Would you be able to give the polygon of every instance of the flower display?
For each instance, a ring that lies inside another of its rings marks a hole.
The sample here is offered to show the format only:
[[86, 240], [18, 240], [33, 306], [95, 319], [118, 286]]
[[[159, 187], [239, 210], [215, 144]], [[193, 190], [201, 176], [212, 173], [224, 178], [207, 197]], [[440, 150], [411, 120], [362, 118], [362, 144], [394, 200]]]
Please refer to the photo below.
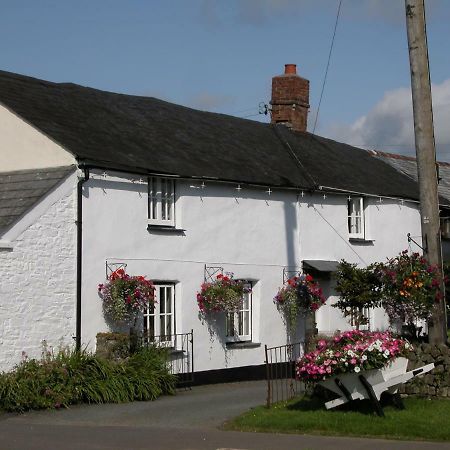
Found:
[[442, 301], [444, 296], [440, 288], [439, 269], [435, 266], [429, 265], [425, 258], [417, 253], [408, 254], [408, 250], [404, 250], [399, 256], [389, 259], [388, 262], [379, 266], [379, 275], [383, 284], [383, 306], [390, 319], [391, 322], [399, 320], [411, 323], [418, 319], [427, 319], [431, 316], [432, 310], [434, 305]]
[[274, 302], [280, 311], [284, 314], [287, 323], [290, 328], [295, 326], [298, 316], [302, 312], [315, 311], [321, 307], [326, 301], [321, 288], [317, 282], [315, 282], [312, 276], [308, 274], [304, 274], [288, 279], [284, 286], [280, 289], [274, 299]]
[[235, 280], [231, 274], [230, 276], [219, 274], [213, 282], [206, 282], [201, 285], [201, 290], [197, 294], [197, 301], [199, 309], [201, 313], [214, 312], [233, 312], [237, 311], [241, 308], [244, 294], [250, 291], [248, 287], [245, 286], [245, 282], [241, 280]]
[[144, 311], [147, 307], [155, 302], [155, 288], [152, 281], [148, 280], [143, 276], [130, 276], [122, 269], [118, 269], [110, 274], [106, 283], [98, 285], [98, 292], [103, 301], [104, 313], [115, 322], [127, 322], [135, 318], [138, 313]]
[[321, 381], [335, 375], [352, 372], [357, 373], [365, 370], [380, 369], [387, 365], [392, 360], [401, 356], [406, 356], [413, 348], [405, 339], [394, 338], [390, 332], [372, 332], [354, 330], [341, 333], [331, 338], [319, 340], [315, 350], [305, 355], [296, 362], [296, 375], [299, 380], [310, 382]]

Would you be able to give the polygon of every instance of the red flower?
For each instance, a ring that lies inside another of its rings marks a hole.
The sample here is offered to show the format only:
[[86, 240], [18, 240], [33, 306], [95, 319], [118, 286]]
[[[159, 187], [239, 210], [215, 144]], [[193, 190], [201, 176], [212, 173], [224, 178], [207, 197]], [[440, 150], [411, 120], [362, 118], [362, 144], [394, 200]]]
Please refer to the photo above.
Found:
[[306, 274], [305, 281], [307, 282], [311, 282], [313, 281], [313, 277], [312, 276], [308, 274], [307, 276]]

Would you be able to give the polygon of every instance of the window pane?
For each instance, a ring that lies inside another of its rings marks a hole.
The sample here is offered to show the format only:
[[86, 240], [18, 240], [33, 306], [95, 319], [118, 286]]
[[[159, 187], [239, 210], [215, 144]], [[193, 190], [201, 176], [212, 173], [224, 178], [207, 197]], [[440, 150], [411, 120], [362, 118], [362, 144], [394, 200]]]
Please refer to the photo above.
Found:
[[171, 287], [167, 287], [166, 290], [166, 306], [165, 311], [168, 313], [172, 313], [172, 289]]
[[173, 185], [173, 181], [172, 180], [168, 180], [167, 187], [167, 220], [172, 220], [172, 206], [174, 199]]
[[246, 335], [250, 335], [250, 315], [249, 311], [247, 311], [243, 313], [243, 334]]
[[165, 317], [166, 316], [162, 315], [160, 317], [160, 328], [161, 340], [168, 340], [164, 338], [165, 333]]
[[166, 299], [166, 288], [164, 287], [160, 287], [159, 290], [160, 296], [159, 300], [160, 306], [160, 313], [163, 314], [165, 313]]
[[172, 329], [172, 316], [166, 316], [166, 329], [165, 333], [167, 337], [167, 340], [169, 340], [171, 339]]
[[235, 335], [234, 330], [234, 313], [229, 313], [227, 316], [227, 322], [226, 320], [227, 326], [227, 336], [231, 337]]
[[161, 183], [161, 214], [162, 220], [167, 220], [167, 180], [162, 178]]

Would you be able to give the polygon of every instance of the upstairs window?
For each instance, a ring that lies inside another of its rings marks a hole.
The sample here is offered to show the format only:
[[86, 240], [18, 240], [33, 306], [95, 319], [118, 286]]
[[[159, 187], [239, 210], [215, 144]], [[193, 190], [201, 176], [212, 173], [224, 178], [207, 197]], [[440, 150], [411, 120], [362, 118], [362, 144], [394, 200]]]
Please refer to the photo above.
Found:
[[155, 177], [150, 177], [148, 180], [148, 220], [150, 225], [158, 225], [175, 226], [175, 210], [174, 206], [175, 202], [175, 189], [174, 180], [165, 178]]
[[364, 210], [364, 202], [363, 197], [348, 198], [348, 226], [349, 238], [364, 239], [365, 235]]
[[227, 341], [233, 342], [234, 341], [251, 341], [252, 339], [252, 283], [248, 282], [245, 287], [249, 289], [249, 292], [245, 293], [243, 299], [242, 306], [240, 310], [234, 313], [227, 314], [226, 327]]

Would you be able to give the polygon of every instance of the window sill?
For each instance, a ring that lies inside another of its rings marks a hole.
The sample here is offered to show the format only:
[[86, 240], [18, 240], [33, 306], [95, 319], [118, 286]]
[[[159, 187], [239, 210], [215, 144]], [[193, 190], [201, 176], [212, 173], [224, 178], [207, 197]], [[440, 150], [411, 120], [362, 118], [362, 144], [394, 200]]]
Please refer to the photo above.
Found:
[[349, 237], [349, 241], [352, 243], [363, 244], [372, 244], [376, 241], [374, 239], [366, 238]]
[[229, 348], [235, 349], [248, 348], [257, 348], [261, 346], [261, 342], [243, 341], [231, 341], [226, 343], [226, 347]]
[[164, 225], [148, 224], [146, 229], [150, 232], [162, 232], [183, 233], [187, 230], [183, 229], [174, 227], [176, 226]]

